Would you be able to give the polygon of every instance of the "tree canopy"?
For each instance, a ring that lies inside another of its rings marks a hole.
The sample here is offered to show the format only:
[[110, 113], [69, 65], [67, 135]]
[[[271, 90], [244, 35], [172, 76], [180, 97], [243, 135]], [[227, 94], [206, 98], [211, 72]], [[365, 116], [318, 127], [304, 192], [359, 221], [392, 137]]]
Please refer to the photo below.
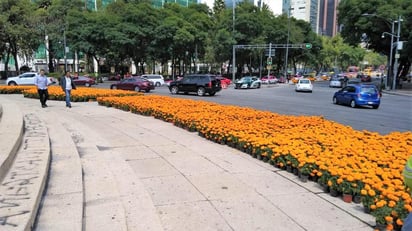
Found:
[[[186, 8], [174, 3], [166, 3], [163, 8], [153, 8], [149, 1], [116, 1], [94, 11], [86, 9], [82, 0], [41, 0], [28, 3], [23, 0], [12, 1], [0, 0], [0, 53], [8, 54], [31, 55], [44, 40], [45, 35], [48, 35], [50, 60], [49, 70], [53, 68], [52, 59], [61, 58], [64, 37], [71, 52], [80, 52], [93, 59], [117, 69], [125, 65], [136, 64], [138, 73], [154, 72], [154, 62], [166, 67], [171, 61], [174, 74], [179, 75], [195, 71], [196, 64], [202, 63], [214, 68], [204, 71], [231, 72], [232, 46], [238, 44], [246, 45], [263, 44], [291, 44], [312, 43], [312, 49], [288, 49], [288, 69], [308, 68], [317, 70], [337, 68], [344, 69], [349, 65], [356, 65], [362, 60], [365, 53], [359, 46], [359, 36], [365, 33], [369, 35], [368, 47], [382, 53], [386, 50], [384, 40], [377, 39], [379, 29], [365, 26], [370, 18], [358, 16], [367, 10], [376, 9], [378, 13], [384, 12], [385, 7], [380, 8], [376, 6], [361, 11], [362, 7], [356, 7], [350, 12], [344, 11], [361, 0], [341, 0], [341, 23], [344, 24], [342, 35], [335, 38], [323, 38], [312, 31], [309, 23], [286, 15], [275, 16], [267, 7], [260, 8], [246, 1], [236, 5], [235, 10], [225, 8], [223, 0], [216, 1], [212, 10], [204, 4], [192, 4]], [[266, 57], [264, 49], [240, 50], [236, 50], [236, 62], [238, 73], [264, 71]], [[286, 49], [276, 49], [273, 59], [273, 70], [281, 74], [285, 69]], [[353, 26], [355, 33], [347, 32]], [[402, 33], [402, 38], [406, 37], [406, 29]], [[228, 69], [221, 69], [224, 62]], [[403, 23], [402, 28], [407, 28], [407, 24]], [[15, 4], [13, 11], [10, 4]], [[407, 17], [407, 12], [401, 16]]]

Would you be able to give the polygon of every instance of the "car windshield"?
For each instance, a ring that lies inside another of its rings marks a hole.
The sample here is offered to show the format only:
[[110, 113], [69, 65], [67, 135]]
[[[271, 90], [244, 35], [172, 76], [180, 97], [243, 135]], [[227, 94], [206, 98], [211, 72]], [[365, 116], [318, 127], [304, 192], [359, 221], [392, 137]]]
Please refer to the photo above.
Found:
[[299, 83], [304, 84], [308, 84], [311, 82], [309, 80], [303, 79], [299, 81]]
[[364, 93], [369, 93], [373, 94], [376, 93], [376, 89], [373, 87], [361, 87], [361, 91], [359, 92]]

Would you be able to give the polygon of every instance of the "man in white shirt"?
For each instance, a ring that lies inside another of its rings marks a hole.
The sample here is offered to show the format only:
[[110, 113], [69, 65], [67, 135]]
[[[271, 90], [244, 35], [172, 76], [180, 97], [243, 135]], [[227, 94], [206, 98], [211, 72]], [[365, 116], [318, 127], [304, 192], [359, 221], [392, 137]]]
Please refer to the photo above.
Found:
[[61, 77], [60, 82], [62, 89], [65, 93], [65, 95], [66, 107], [71, 108], [71, 103], [70, 99], [71, 95], [71, 91], [72, 89], [76, 89], [76, 87], [69, 71], [67, 71], [65, 75]]
[[47, 101], [49, 94], [48, 96], [48, 91], [47, 87], [49, 84], [49, 82], [44, 70], [45, 69], [41, 69], [39, 75], [36, 75], [34, 82], [34, 83], [37, 87], [38, 92], [41, 104], [43, 108], [47, 107], [46, 101]]

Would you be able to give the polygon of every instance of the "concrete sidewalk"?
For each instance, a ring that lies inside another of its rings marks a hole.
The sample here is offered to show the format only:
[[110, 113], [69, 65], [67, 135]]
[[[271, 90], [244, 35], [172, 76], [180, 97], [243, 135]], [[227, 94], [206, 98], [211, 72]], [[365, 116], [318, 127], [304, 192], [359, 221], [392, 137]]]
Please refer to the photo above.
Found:
[[[50, 176], [73, 167], [62, 162], [55, 164], [56, 146], [53, 142], [56, 134], [68, 134], [69, 143], [77, 149], [83, 174], [84, 202], [83, 230], [270, 230], [347, 231], [352, 230], [363, 231], [372, 230], [375, 218], [364, 213], [361, 204], [346, 203], [325, 193], [313, 182], [302, 183], [295, 175], [279, 169], [232, 148], [211, 142], [192, 133], [151, 117], [142, 116], [102, 106], [98, 106], [96, 102], [80, 103], [73, 103], [71, 109], [66, 108], [64, 102], [56, 101], [48, 101], [49, 108], [41, 108], [38, 100], [24, 98], [20, 95], [0, 95], [0, 102], [4, 99], [11, 100], [26, 114], [33, 113], [43, 120], [50, 133], [52, 159]], [[57, 222], [46, 218], [43, 227], [53, 227], [50, 223]], [[43, 207], [39, 216], [48, 216], [47, 207]], [[71, 194], [58, 195], [62, 201]], [[53, 230], [47, 228], [39, 230]]]

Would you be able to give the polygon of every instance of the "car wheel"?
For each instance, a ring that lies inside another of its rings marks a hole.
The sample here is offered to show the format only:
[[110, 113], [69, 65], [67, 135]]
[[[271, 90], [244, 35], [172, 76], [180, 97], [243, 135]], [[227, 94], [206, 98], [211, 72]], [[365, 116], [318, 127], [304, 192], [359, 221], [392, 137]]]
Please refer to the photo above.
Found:
[[257, 85], [258, 90], [261, 86], [261, 84], [259, 82]]
[[197, 90], [197, 95], [200, 96], [204, 96], [205, 94], [205, 89], [203, 87], [199, 87]]
[[170, 92], [173, 94], [178, 94], [178, 90], [179, 91], [177, 86], [173, 86], [172, 88], [171, 86]]
[[213, 96], [217, 93], [215, 92], [210, 92], [209, 95], [211, 96]]
[[333, 97], [333, 103], [335, 104], [339, 104], [338, 99], [335, 97]]
[[17, 86], [16, 82], [12, 82], [14, 81], [10, 82], [7, 84], [10, 86]]
[[91, 85], [89, 83], [85, 83], [85, 87], [90, 87]]
[[116, 90], [117, 88], [117, 86], [112, 86], [109, 88]]
[[134, 90], [137, 92], [140, 92], [140, 87], [138, 86], [136, 86]]
[[373, 105], [373, 107], [372, 105], [373, 109], [378, 109], [379, 107], [379, 105]]
[[150, 92], [150, 89], [146, 89], [145, 92], [148, 93]]
[[162, 86], [161, 85], [160, 82], [156, 82], [155, 86], [158, 87]]
[[353, 108], [357, 107], [356, 106], [356, 104], [355, 100], [351, 100], [350, 102], [350, 106]]

